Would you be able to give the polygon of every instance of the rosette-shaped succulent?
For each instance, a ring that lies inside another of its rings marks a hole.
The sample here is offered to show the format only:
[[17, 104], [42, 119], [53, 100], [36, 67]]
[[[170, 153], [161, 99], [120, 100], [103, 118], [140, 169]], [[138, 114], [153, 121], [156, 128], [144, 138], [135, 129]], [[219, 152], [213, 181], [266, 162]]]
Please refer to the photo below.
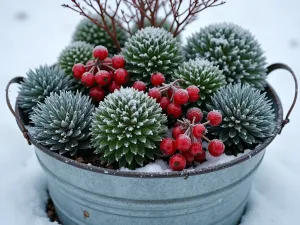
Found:
[[92, 122], [91, 133], [92, 137], [91, 139], [92, 145], [96, 148], [95, 153], [100, 154], [102, 161], [108, 164], [110, 164], [118, 161], [119, 167], [126, 167], [133, 169], [138, 166], [142, 166], [145, 161], [152, 160], [154, 159], [155, 155], [160, 154], [158, 147], [160, 142], [165, 135], [167, 127], [165, 125], [167, 118], [162, 112], [160, 105], [156, 103], [155, 99], [150, 98], [147, 94], [131, 88], [122, 88], [107, 96], [106, 96], [105, 100], [99, 103], [99, 107], [97, 108]]
[[72, 79], [63, 72], [60, 68], [56, 67], [50, 67], [46, 65], [45, 66], [41, 66], [34, 71], [29, 69], [27, 76], [21, 84], [20, 87], [18, 101], [18, 105], [27, 113], [31, 112], [34, 107], [40, 102], [43, 102], [46, 97], [50, 95], [50, 93], [54, 92], [58, 92], [62, 90], [73, 90], [74, 87]]
[[33, 136], [37, 142], [49, 148], [53, 151], [59, 151], [60, 154], [69, 153], [73, 156], [79, 150], [90, 148], [90, 133], [89, 131], [91, 122], [92, 114], [94, 110], [94, 107], [89, 97], [85, 96], [78, 92], [76, 94], [69, 91], [63, 91], [59, 93], [51, 93], [51, 95], [45, 99], [45, 103], [40, 103], [33, 111], [33, 113], [30, 118], [34, 124], [33, 131]]
[[89, 60], [93, 59], [93, 54], [92, 56], [93, 48], [95, 48], [91, 45], [81, 41], [77, 41], [79, 42], [74, 42], [72, 43], [64, 49], [63, 50], [60, 55], [58, 61], [59, 66], [64, 70], [67, 75], [72, 75], [72, 67], [73, 69], [74, 64], [79, 63], [86, 64]]
[[218, 127], [212, 129], [214, 134], [228, 146], [226, 154], [236, 154], [243, 151], [248, 148], [251, 148], [255, 144], [261, 143], [266, 138], [271, 136], [275, 127], [275, 121], [274, 123], [275, 116], [271, 101], [266, 97], [266, 93], [262, 93], [258, 90], [248, 85], [235, 84], [235, 85], [230, 84], [215, 93], [211, 101], [211, 105], [207, 105], [209, 110], [217, 110], [222, 113], [223, 117], [222, 124]]
[[[101, 45], [106, 47], [108, 49], [109, 53], [113, 55], [118, 53], [118, 51], [112, 39], [111, 38], [104, 29], [100, 28], [95, 24], [87, 18], [83, 18], [79, 23], [77, 26], [73, 35], [73, 41], [83, 41], [90, 44], [94, 47]], [[127, 36], [125, 32], [121, 29], [117, 29], [117, 38], [119, 41], [121, 46], [123, 46], [127, 38]], [[109, 19], [105, 19], [111, 31], [113, 29], [111, 23]], [[101, 24], [101, 19], [100, 22]]]
[[220, 23], [207, 26], [187, 39], [187, 43], [184, 48], [187, 59], [193, 59], [197, 57], [205, 58], [219, 66], [219, 69], [222, 70], [227, 79], [227, 82], [247, 83], [250, 85], [260, 89], [264, 89], [266, 82], [266, 60], [263, 54], [263, 52], [259, 44], [253, 35], [248, 31], [237, 25], [230, 23]]
[[226, 80], [221, 70], [218, 69], [218, 67], [213, 65], [213, 63], [203, 59], [197, 58], [197, 59], [186, 62], [175, 71], [174, 77], [183, 80], [180, 84], [182, 87], [186, 88], [189, 86], [193, 85], [197, 86], [200, 90], [200, 94], [201, 98], [196, 102], [199, 106], [203, 103], [210, 102], [210, 98], [215, 92], [226, 84]]
[[[166, 30], [167, 31], [169, 31], [171, 27], [172, 24], [167, 20], [166, 20], [163, 22], [163, 19], [161, 18], [156, 18], [156, 23], [157, 27], [160, 27]], [[150, 27], [151, 27], [151, 21], [150, 23], [149, 19], [145, 18], [143, 28]], [[134, 25], [132, 29], [133, 31], [133, 33], [135, 33], [139, 30], [137, 25], [135, 23], [135, 27]], [[162, 21], [163, 23], [163, 24], [160, 26], [159, 26]], [[173, 28], [172, 30], [174, 30]]]
[[162, 28], [147, 27], [139, 31], [130, 38], [128, 40], [125, 44], [125, 46], [122, 51], [122, 55], [124, 56], [127, 63], [126, 66], [127, 70], [131, 73], [132, 80], [140, 80], [149, 83], [150, 81], [151, 74], [156, 72], [160, 72], [165, 75], [167, 80], [170, 80], [172, 74], [174, 70], [181, 64], [183, 60], [181, 48], [180, 43], [173, 35]]

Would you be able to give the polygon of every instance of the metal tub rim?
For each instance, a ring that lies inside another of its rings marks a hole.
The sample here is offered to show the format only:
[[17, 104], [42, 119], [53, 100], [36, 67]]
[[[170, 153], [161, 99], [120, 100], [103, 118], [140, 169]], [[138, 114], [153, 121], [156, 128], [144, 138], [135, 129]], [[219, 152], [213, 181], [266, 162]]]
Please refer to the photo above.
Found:
[[[94, 172], [109, 175], [126, 177], [145, 178], [157, 178], [180, 177], [185, 177], [203, 174], [213, 172], [227, 168], [243, 162], [249, 159], [257, 154], [267, 147], [274, 139], [280, 130], [283, 119], [283, 111], [281, 102], [277, 94], [273, 88], [268, 83], [266, 91], [276, 107], [275, 109], [276, 117], [276, 124], [275, 129], [272, 136], [268, 138], [262, 143], [258, 145], [248, 153], [235, 159], [225, 163], [220, 164], [210, 167], [191, 170], [176, 171], [159, 173], [151, 172], [145, 172], [123, 171], [105, 168], [84, 164], [71, 159], [50, 150], [46, 147], [40, 144], [28, 133], [30, 141], [36, 148], [57, 160], [75, 167]], [[17, 115], [22, 121], [24, 124], [24, 117], [21, 110], [18, 105], [16, 100], [15, 111]], [[17, 121], [19, 128], [21, 129], [19, 122]]]

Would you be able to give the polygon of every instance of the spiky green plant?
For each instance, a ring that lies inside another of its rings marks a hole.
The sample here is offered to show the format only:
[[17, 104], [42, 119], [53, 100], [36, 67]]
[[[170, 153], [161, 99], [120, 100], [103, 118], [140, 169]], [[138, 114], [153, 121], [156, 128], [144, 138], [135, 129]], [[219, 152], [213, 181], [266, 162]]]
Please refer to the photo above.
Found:
[[43, 102], [46, 97], [50, 95], [50, 93], [54, 92], [58, 92], [62, 90], [74, 90], [74, 84], [71, 78], [64, 73], [60, 68], [56, 67], [50, 67], [46, 65], [35, 69], [34, 71], [30, 69], [27, 73], [27, 76], [21, 84], [19, 90], [18, 105], [23, 109], [25, 113], [30, 113], [35, 106], [40, 102]]
[[122, 51], [122, 54], [125, 58], [127, 63], [126, 68], [131, 74], [132, 80], [141, 80], [149, 84], [151, 74], [155, 72], [160, 72], [164, 74], [169, 81], [173, 72], [183, 61], [182, 53], [180, 43], [173, 35], [162, 28], [147, 27], [139, 31], [125, 42], [125, 46]]
[[[159, 27], [160, 27], [166, 30], [166, 31], [170, 31], [170, 29], [172, 25], [168, 20], [165, 20], [163, 24], [160, 26]], [[150, 23], [149, 19], [145, 18], [143, 28], [150, 27], [151, 27], [151, 21]], [[132, 29], [132, 32], [133, 34], [137, 32], [139, 30], [140, 30], [136, 24], [135, 23]], [[156, 22], [157, 28], [159, 24], [160, 25], [161, 22], [163, 22], [163, 19], [158, 17], [157, 19], [156, 17]], [[178, 36], [177, 36], [178, 38], [180, 37]], [[174, 30], [173, 28], [172, 31]]]
[[79, 92], [74, 93], [70, 91], [63, 91], [59, 93], [51, 93], [51, 95], [45, 99], [45, 103], [39, 103], [37, 107], [33, 111], [33, 113], [30, 118], [34, 124], [33, 131], [33, 136], [38, 143], [50, 148], [51, 151], [58, 151], [60, 154], [69, 153], [73, 156], [79, 150], [90, 148], [90, 134], [89, 130], [92, 119], [91, 118], [94, 108], [89, 97], [83, 95]]
[[[119, 52], [118, 51], [112, 39], [107, 33], [104, 29], [100, 28], [95, 24], [88, 19], [87, 18], [83, 18], [79, 23], [77, 26], [73, 35], [73, 41], [83, 41], [90, 44], [94, 47], [100, 45], [102, 45], [106, 47], [111, 55], [117, 54]], [[127, 34], [121, 29], [117, 29], [117, 39], [119, 40], [121, 47], [123, 46], [127, 38]], [[112, 30], [113, 29], [111, 23], [109, 19], [105, 20], [108, 25], [110, 30]], [[102, 20], [99, 19], [100, 24]]]
[[218, 69], [218, 67], [213, 65], [213, 63], [203, 59], [197, 58], [197, 59], [186, 62], [175, 71], [174, 77], [184, 81], [179, 84], [185, 88], [191, 85], [197, 86], [200, 90], [200, 94], [201, 98], [199, 99], [197, 103], [199, 106], [203, 103], [210, 102], [210, 98], [215, 92], [226, 84], [225, 76], [223, 75], [222, 71]]
[[132, 88], [122, 88], [107, 96], [104, 101], [100, 102], [99, 106], [96, 110], [93, 120], [91, 130], [92, 137], [91, 140], [92, 144], [96, 149], [94, 153], [101, 154], [101, 159], [108, 164], [110, 164], [118, 161], [119, 167], [126, 167], [133, 169], [137, 166], [142, 166], [146, 160], [154, 159], [155, 155], [160, 154], [160, 152], [157, 147], [164, 136], [166, 131], [166, 127], [165, 124], [167, 120], [166, 116], [162, 112], [161, 107], [157, 104], [155, 100], [151, 98], [145, 93], [136, 90]]
[[274, 120], [275, 116], [271, 100], [267, 98], [266, 93], [262, 93], [258, 90], [248, 85], [234, 84], [235, 85], [229, 84], [214, 94], [211, 101], [211, 105], [208, 105], [209, 110], [217, 110], [221, 112], [223, 116], [222, 124], [218, 127], [212, 129], [214, 134], [228, 146], [227, 150], [227, 154], [236, 154], [243, 151], [248, 148], [252, 148], [254, 144], [260, 143], [267, 138], [271, 136], [274, 130], [275, 126]]
[[222, 70], [227, 79], [228, 82], [246, 83], [260, 89], [264, 89], [266, 82], [266, 60], [263, 54], [263, 52], [259, 44], [253, 35], [248, 31], [237, 25], [230, 23], [219, 23], [217, 24], [213, 24], [199, 30], [199, 32], [195, 33], [187, 39], [187, 43], [184, 48], [187, 59], [193, 59], [197, 57], [205, 58], [219, 66], [219, 69]]
[[89, 60], [93, 59], [93, 54], [92, 56], [93, 48], [95, 48], [91, 45], [81, 41], [77, 41], [72, 43], [64, 49], [62, 51], [58, 59], [58, 63], [59, 65], [64, 71], [67, 75], [72, 75], [72, 69], [75, 63], [81, 63], [86, 64]]

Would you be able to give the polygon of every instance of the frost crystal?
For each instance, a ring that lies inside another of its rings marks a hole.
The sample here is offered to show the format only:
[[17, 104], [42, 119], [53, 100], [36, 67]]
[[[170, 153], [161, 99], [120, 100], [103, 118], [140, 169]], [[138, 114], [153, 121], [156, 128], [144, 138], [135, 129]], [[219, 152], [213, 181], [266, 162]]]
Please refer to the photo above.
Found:
[[223, 116], [223, 123], [218, 127], [212, 129], [214, 134], [225, 143], [229, 147], [225, 149], [227, 154], [236, 154], [244, 149], [253, 147], [253, 145], [261, 142], [266, 138], [271, 136], [275, 127], [275, 121], [274, 123], [275, 116], [271, 101], [266, 97], [266, 93], [261, 94], [260, 91], [248, 85], [235, 84], [235, 85], [230, 84], [215, 93], [211, 101], [211, 105], [207, 105], [209, 110], [219, 110]]
[[125, 58], [127, 63], [126, 67], [132, 76], [133, 80], [141, 80], [149, 84], [151, 74], [155, 72], [162, 72], [168, 80], [175, 69], [176, 69], [183, 60], [181, 48], [180, 43], [173, 35], [162, 28], [147, 27], [139, 31], [126, 42], [122, 53]]
[[64, 49], [63, 50], [60, 54], [58, 61], [60, 67], [64, 70], [67, 75], [71, 75], [72, 77], [72, 69], [73, 65], [77, 63], [81, 63], [85, 64], [94, 57], [92, 56], [93, 46], [84, 42], [80, 41], [72, 43]]
[[33, 135], [37, 142], [49, 148], [53, 151], [59, 151], [60, 155], [67, 152], [73, 155], [80, 149], [87, 149], [90, 147], [89, 140], [89, 130], [91, 122], [91, 117], [94, 110], [94, 106], [88, 96], [85, 96], [78, 92], [75, 94], [69, 91], [67, 92], [63, 91], [58, 94], [53, 92], [49, 97], [46, 98], [44, 103], [40, 103], [33, 111], [33, 113], [30, 118], [34, 124], [33, 131], [34, 129]]
[[179, 84], [185, 88], [191, 85], [197, 86], [201, 90], [200, 94], [201, 98], [197, 102], [199, 106], [204, 102], [205, 103], [210, 101], [210, 96], [220, 88], [226, 84], [225, 77], [222, 72], [218, 67], [213, 65], [213, 63], [203, 59], [197, 59], [193, 60], [189, 60], [188, 62], [184, 62], [182, 66], [181, 66], [174, 72], [174, 77], [184, 81]]
[[167, 120], [166, 116], [162, 112], [161, 108], [154, 99], [150, 98], [147, 94], [143, 93], [131, 88], [121, 88], [120, 90], [108, 95], [103, 102], [100, 102], [99, 106], [94, 114], [91, 130], [92, 137], [91, 141], [93, 146], [96, 148], [95, 153], [102, 155], [102, 160], [110, 164], [117, 162], [119, 163], [119, 167], [135, 168], [137, 165], [142, 166], [145, 161], [152, 159], [161, 152], [156, 148], [166, 132], [166, 128], [165, 124]]
[[21, 84], [19, 92], [18, 105], [27, 113], [31, 112], [34, 107], [40, 102], [43, 102], [46, 97], [50, 95], [50, 93], [54, 92], [58, 92], [62, 90], [73, 90], [73, 83], [70, 77], [65, 75], [63, 71], [57, 67], [50, 67], [46, 65], [45, 66], [41, 66], [33, 71], [34, 70], [29, 70], [27, 76]]
[[184, 48], [187, 59], [193, 59], [197, 57], [205, 58], [214, 63], [214, 65], [218, 65], [220, 70], [222, 70], [228, 82], [246, 83], [260, 89], [264, 89], [266, 82], [266, 60], [263, 54], [263, 52], [258, 42], [250, 32], [237, 25], [230, 23], [221, 23], [210, 25], [202, 29], [188, 38], [186, 46]]

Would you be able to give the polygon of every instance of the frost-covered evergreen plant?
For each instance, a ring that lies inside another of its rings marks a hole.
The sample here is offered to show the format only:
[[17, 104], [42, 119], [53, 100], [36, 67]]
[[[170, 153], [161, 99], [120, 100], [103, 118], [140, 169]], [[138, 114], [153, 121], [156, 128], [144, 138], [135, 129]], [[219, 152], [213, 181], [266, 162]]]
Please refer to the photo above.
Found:
[[34, 124], [33, 131], [33, 136], [37, 142], [49, 148], [53, 151], [59, 151], [60, 154], [69, 153], [74, 156], [78, 150], [90, 148], [90, 132], [89, 132], [91, 121], [91, 117], [94, 110], [94, 107], [89, 97], [85, 96], [78, 92], [76, 94], [70, 91], [63, 91], [59, 93], [51, 93], [51, 95], [45, 99], [45, 103], [40, 103], [33, 111], [33, 113], [30, 118]]
[[126, 67], [131, 74], [131, 78], [134, 80], [140, 80], [149, 83], [151, 74], [156, 72], [160, 72], [166, 76], [167, 80], [171, 79], [171, 75], [176, 68], [181, 64], [183, 60], [181, 48], [180, 43], [173, 35], [162, 28], [147, 27], [139, 31], [126, 42], [121, 54], [124, 56], [127, 63]]
[[[170, 29], [172, 25], [169, 21], [166, 20], [161, 26], [156, 26], [164, 29], [167, 31], [170, 31]], [[150, 27], [152, 26], [150, 21], [148, 20], [150, 19], [145, 18], [143, 26], [143, 28]], [[132, 32], [133, 34], [137, 32], [139, 30], [137, 25], [135, 23], [132, 29]], [[159, 25], [163, 20], [162, 18], [156, 18], [156, 24]], [[171, 29], [174, 30], [174, 29], [175, 28]]]
[[150, 98], [147, 94], [131, 88], [122, 88], [109, 95], [99, 105], [95, 112], [92, 124], [91, 131], [92, 138], [91, 139], [92, 145], [96, 148], [95, 153], [100, 154], [102, 161], [108, 164], [110, 164], [118, 161], [119, 167], [126, 167], [133, 169], [137, 166], [142, 166], [146, 160], [153, 160], [156, 154], [160, 154], [160, 152], [157, 148], [164, 136], [166, 131], [166, 125], [167, 117], [163, 114], [160, 106], [154, 99]]
[[250, 32], [237, 25], [230, 23], [220, 23], [207, 26], [187, 39], [187, 43], [184, 48], [187, 59], [193, 59], [199, 57], [207, 59], [220, 67], [226, 77], [228, 82], [248, 83], [250, 85], [260, 89], [264, 89], [266, 82], [266, 60], [263, 54], [263, 52], [258, 42]]
[[74, 64], [79, 63], [86, 64], [89, 60], [93, 59], [93, 54], [92, 56], [93, 49], [94, 47], [90, 44], [81, 41], [77, 41], [72, 43], [64, 49], [63, 50], [60, 54], [58, 61], [59, 66], [64, 70], [67, 75], [72, 75], [72, 69], [74, 65]]
[[218, 69], [218, 67], [213, 65], [213, 63], [203, 59], [197, 58], [197, 59], [186, 62], [175, 71], [174, 77], [183, 81], [179, 84], [183, 87], [186, 88], [189, 86], [193, 85], [197, 86], [200, 90], [200, 94], [201, 98], [197, 102], [199, 106], [203, 103], [209, 102], [212, 95], [215, 92], [226, 84], [225, 76], [223, 75], [222, 71]]
[[71, 90], [74, 88], [72, 79], [63, 72], [60, 68], [56, 67], [50, 67], [46, 65], [45, 66], [41, 66], [33, 71], [34, 70], [29, 70], [27, 76], [21, 84], [20, 87], [18, 101], [18, 105], [22, 108], [24, 112], [28, 113], [32, 111], [32, 110], [39, 102], [43, 102], [46, 97], [50, 95], [50, 93], [54, 92], [58, 92], [62, 90]]
[[212, 98], [211, 103], [208, 107], [209, 110], [217, 110], [221, 112], [223, 116], [222, 124], [219, 127], [213, 128], [213, 134], [215, 135], [228, 146], [227, 150], [227, 154], [236, 154], [239, 152], [251, 147], [255, 144], [262, 142], [266, 138], [271, 136], [274, 129], [274, 120], [275, 116], [271, 101], [266, 97], [266, 93], [262, 93], [258, 90], [248, 85], [234, 84], [230, 84], [216, 92]]
[[[107, 47], [109, 53], [113, 55], [118, 53], [118, 51], [112, 39], [107, 33], [105, 30], [99, 27], [94, 23], [88, 19], [87, 18], [83, 18], [77, 26], [73, 35], [73, 41], [83, 41], [92, 45], [93, 45], [93, 47], [101, 45]], [[119, 45], [123, 46], [127, 38], [127, 34], [121, 29], [117, 28], [116, 32], [116, 37], [119, 41]], [[107, 19], [106, 22], [108, 29], [112, 30], [113, 29], [109, 19]], [[100, 23], [102, 23], [101, 20]]]

